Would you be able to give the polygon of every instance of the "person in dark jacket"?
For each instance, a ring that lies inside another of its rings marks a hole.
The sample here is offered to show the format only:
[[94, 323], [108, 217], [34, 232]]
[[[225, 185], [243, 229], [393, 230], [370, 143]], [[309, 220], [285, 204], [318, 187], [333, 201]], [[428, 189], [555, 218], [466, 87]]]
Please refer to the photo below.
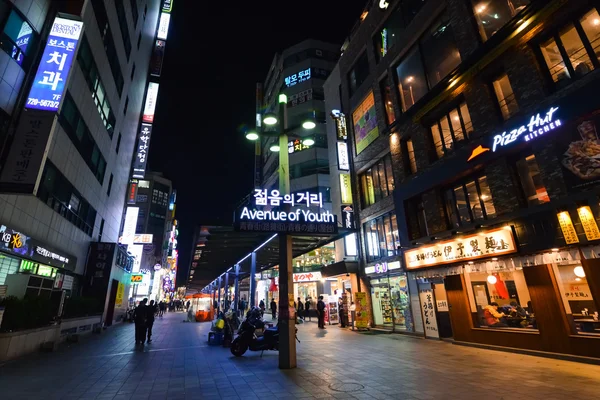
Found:
[[147, 300], [146, 298], [139, 302], [138, 306], [134, 309], [135, 334], [135, 339], [136, 345], [140, 344], [144, 344], [146, 333], [146, 320], [147, 316], [146, 305]]
[[309, 321], [313, 321], [312, 320], [310, 313], [311, 300], [310, 297], [307, 297], [304, 305], [305, 313], [305, 320], [307, 316], [309, 319]]
[[325, 312], [325, 308], [326, 306], [323, 300], [323, 296], [319, 296], [317, 304], [318, 322], [318, 327], [321, 329], [326, 329], [324, 324]]
[[302, 302], [300, 297], [298, 297], [297, 302], [297, 309], [296, 307], [297, 313], [297, 317], [302, 319], [303, 321], [304, 319], [304, 305]]
[[272, 314], [272, 319], [276, 319], [277, 313], [277, 305], [274, 299], [274, 298], [271, 300], [270, 307]]
[[152, 330], [155, 319], [155, 316], [157, 308], [154, 302], [154, 300], [151, 300], [149, 305], [145, 308], [147, 308], [146, 312], [147, 312], [146, 320], [147, 336], [147, 343], [151, 343]]
[[261, 299], [259, 305], [260, 311], [261, 309], [261, 315], [262, 313], [261, 318], [264, 314], [265, 310], [265, 303], [263, 299]]

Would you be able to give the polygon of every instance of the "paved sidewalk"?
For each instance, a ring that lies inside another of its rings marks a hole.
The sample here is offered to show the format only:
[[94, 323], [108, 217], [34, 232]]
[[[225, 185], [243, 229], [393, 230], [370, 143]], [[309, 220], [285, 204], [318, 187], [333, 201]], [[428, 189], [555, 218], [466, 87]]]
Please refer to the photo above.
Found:
[[277, 352], [247, 353], [243, 358], [234, 358], [226, 348], [208, 346], [206, 341], [210, 323], [183, 323], [184, 313], [171, 313], [155, 322], [153, 343], [138, 351], [134, 345], [134, 327], [131, 323], [116, 326], [83, 342], [63, 347], [56, 353], [40, 354], [5, 364], [0, 369], [0, 399], [169, 399], [301, 399], [305, 398], [334, 399], [478, 399], [541, 399], [600, 398], [600, 366], [452, 345], [448, 343], [394, 335], [367, 335], [343, 330], [336, 326], [329, 326], [325, 331], [318, 330], [315, 322], [299, 325], [298, 368], [290, 371], [278, 370]]

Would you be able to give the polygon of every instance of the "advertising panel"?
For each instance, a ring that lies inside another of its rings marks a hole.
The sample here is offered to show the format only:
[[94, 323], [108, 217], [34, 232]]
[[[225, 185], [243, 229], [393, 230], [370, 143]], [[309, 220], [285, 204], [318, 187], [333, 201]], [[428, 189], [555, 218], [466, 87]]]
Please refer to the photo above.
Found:
[[359, 106], [354, 111], [352, 115], [354, 130], [354, 136], [357, 156], [359, 154], [380, 135], [377, 124], [375, 104], [373, 92], [371, 92]]
[[50, 136], [55, 122], [55, 114], [40, 111], [26, 110], [22, 113], [16, 130], [13, 142], [0, 176], [0, 192], [35, 194], [42, 170], [42, 165], [45, 159]]
[[434, 304], [433, 291], [430, 289], [419, 289], [419, 295], [424, 326], [425, 328], [425, 333], [426, 337], [439, 338], [439, 334]]
[[146, 100], [143, 114], [142, 121], [146, 123], [153, 123], [157, 99], [158, 96], [159, 84], [154, 82], [149, 82], [146, 96]]
[[169, 13], [163, 12], [160, 17], [159, 27], [157, 33], [157, 38], [160, 39], [165, 40], [167, 39], [171, 15]]
[[345, 173], [339, 175], [340, 179], [340, 184], [341, 200], [342, 204], [352, 204], [351, 178], [350, 174]]
[[356, 328], [368, 328], [369, 320], [369, 314], [367, 300], [365, 292], [355, 292], [355, 307], [356, 305], [355, 314], [355, 324]]
[[349, 164], [348, 147], [346, 142], [337, 142], [338, 165], [338, 169], [341, 170], [348, 171], [350, 168]]
[[77, 45], [80, 37], [84, 22], [56, 17], [48, 37], [44, 51], [30, 91], [27, 100], [25, 108], [36, 109], [48, 111], [57, 111], [59, 107], [67, 82], [72, 63], [75, 57]]
[[132, 177], [142, 179], [145, 177], [145, 171], [147, 166], [149, 147], [151, 138], [152, 130], [152, 125], [144, 123], [142, 122], [136, 150], [136, 154], [133, 165], [133, 173]]
[[157, 39], [155, 43], [152, 54], [150, 64], [150, 74], [154, 76], [160, 77], [161, 75], [163, 62], [166, 43], [164, 40]]
[[139, 212], [139, 207], [127, 207], [121, 242], [123, 244], [133, 244]]
[[99, 300], [103, 304], [106, 298], [112, 266], [113, 258], [115, 251], [116, 243], [110, 243], [92, 242], [90, 248], [86, 270], [85, 283], [83, 289], [83, 295], [87, 297], [93, 297]]
[[347, 229], [355, 229], [354, 217], [353, 206], [351, 205], [342, 205], [341, 207], [341, 211], [343, 227]]

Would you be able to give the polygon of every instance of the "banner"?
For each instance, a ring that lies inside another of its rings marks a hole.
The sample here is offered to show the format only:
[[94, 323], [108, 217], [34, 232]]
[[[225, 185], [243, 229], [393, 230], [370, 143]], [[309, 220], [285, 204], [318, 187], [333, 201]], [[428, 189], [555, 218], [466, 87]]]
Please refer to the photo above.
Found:
[[439, 334], [434, 304], [433, 291], [430, 289], [419, 290], [419, 295], [424, 326], [425, 332], [426, 337], [439, 338]]
[[359, 106], [355, 110], [352, 115], [353, 120], [355, 144], [356, 146], [356, 154], [359, 154], [379, 136], [379, 132], [377, 122], [375, 104], [373, 92], [371, 92]]
[[369, 322], [369, 313], [367, 301], [366, 294], [365, 292], [355, 292], [355, 307], [356, 305], [355, 314], [355, 324], [356, 328], [368, 328]]

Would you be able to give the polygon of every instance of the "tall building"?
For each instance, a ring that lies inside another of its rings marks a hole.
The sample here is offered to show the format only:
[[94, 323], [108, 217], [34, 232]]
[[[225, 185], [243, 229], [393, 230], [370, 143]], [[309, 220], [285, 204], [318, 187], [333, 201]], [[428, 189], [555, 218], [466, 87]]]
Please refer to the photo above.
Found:
[[451, 337], [461, 342], [599, 357], [600, 350], [591, 343], [597, 339], [600, 305], [599, 232], [598, 116], [598, 46], [600, 15], [597, 1], [476, 1], [404, 1], [370, 2], [347, 43], [340, 61], [342, 105], [348, 120], [355, 208], [361, 231], [360, 261], [368, 280], [374, 325], [435, 338]]
[[[130, 263], [126, 251], [117, 245], [137, 133], [143, 104], [149, 67], [162, 2], [158, 0], [136, 1], [73, 0], [68, 2], [42, 0], [9, 2], [2, 0], [0, 4], [3, 37], [0, 58], [2, 81], [0, 85], [0, 106], [2, 118], [2, 151], [0, 161], [0, 229], [4, 241], [0, 248], [0, 284], [7, 284], [9, 293], [23, 293], [22, 286], [31, 294], [43, 292], [48, 280], [54, 280], [53, 288], [67, 290], [69, 296], [76, 296], [84, 288], [84, 295], [95, 297], [104, 307], [107, 325], [117, 316], [113, 308], [124, 310], [126, 300], [114, 306], [115, 296], [108, 303], [107, 288], [112, 281], [111, 294], [122, 293], [129, 285], [127, 270]], [[27, 272], [31, 278], [10, 280], [21, 272]], [[86, 270], [86, 261], [97, 263]], [[45, 282], [40, 286], [40, 275]]]

